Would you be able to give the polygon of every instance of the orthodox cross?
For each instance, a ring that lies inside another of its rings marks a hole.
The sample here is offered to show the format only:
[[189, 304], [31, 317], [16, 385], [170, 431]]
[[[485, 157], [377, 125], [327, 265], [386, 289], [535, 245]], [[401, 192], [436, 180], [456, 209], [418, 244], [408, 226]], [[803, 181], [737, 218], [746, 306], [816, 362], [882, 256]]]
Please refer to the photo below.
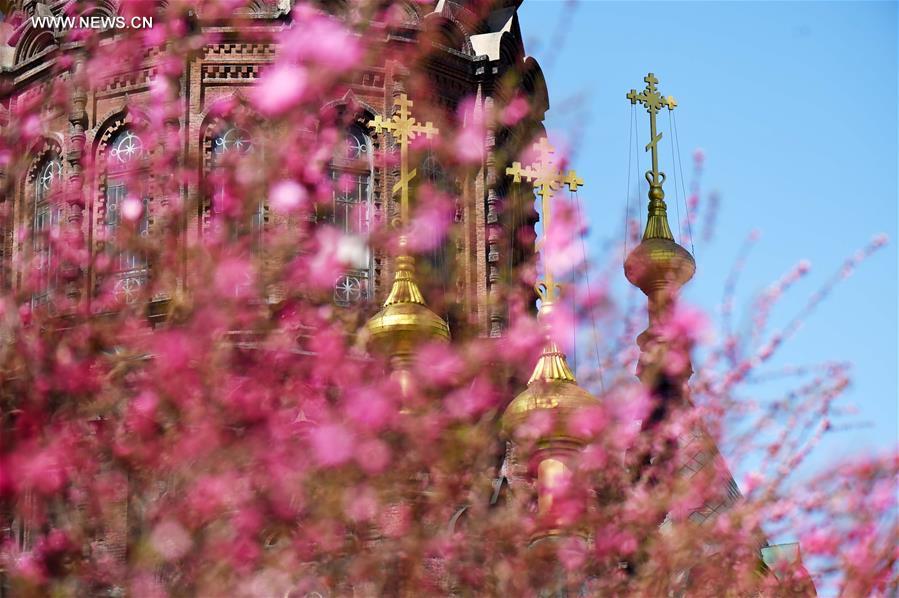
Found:
[[557, 169], [557, 162], [553, 155], [554, 149], [549, 144], [547, 138], [541, 138], [534, 146], [538, 156], [536, 161], [527, 167], [522, 167], [521, 163], [516, 161], [506, 169], [506, 174], [512, 176], [514, 182], [518, 183], [523, 179], [529, 182], [533, 182], [542, 201], [543, 239], [542, 243], [544, 263], [544, 281], [538, 281], [536, 287], [538, 295], [543, 302], [551, 304], [558, 296], [558, 286], [554, 281], [551, 264], [546, 255], [547, 245], [546, 241], [549, 235], [551, 215], [551, 199], [554, 193], [566, 185], [573, 191], [577, 191], [578, 187], [585, 184], [573, 169], [565, 173]]
[[390, 119], [384, 120], [379, 114], [368, 124], [378, 134], [387, 131], [392, 132], [400, 147], [400, 177], [393, 187], [393, 194], [401, 190], [400, 220], [403, 225], [408, 224], [409, 206], [409, 184], [416, 175], [416, 168], [409, 172], [408, 165], [408, 150], [409, 142], [418, 135], [423, 135], [429, 138], [438, 133], [438, 129], [429, 121], [424, 124], [417, 123], [410, 113], [409, 109], [414, 103], [404, 94], [400, 94], [395, 101], [395, 105], [399, 110]]
[[[632, 105], [638, 102], [645, 106], [650, 116], [651, 141], [646, 145], [645, 149], [652, 152], [652, 170], [645, 175], [652, 186], [661, 186], [665, 179], [664, 173], [659, 172], [658, 166], [657, 145], [663, 135], [656, 132], [656, 115], [662, 107], [667, 107], [669, 111], [674, 109], [677, 105], [676, 101], [672, 96], [662, 97], [656, 87], [658, 81], [652, 72], [643, 78], [647, 84], [646, 88], [639, 94], [633, 89], [627, 94], [627, 98], [631, 101]], [[650, 172], [653, 177], [650, 181]]]

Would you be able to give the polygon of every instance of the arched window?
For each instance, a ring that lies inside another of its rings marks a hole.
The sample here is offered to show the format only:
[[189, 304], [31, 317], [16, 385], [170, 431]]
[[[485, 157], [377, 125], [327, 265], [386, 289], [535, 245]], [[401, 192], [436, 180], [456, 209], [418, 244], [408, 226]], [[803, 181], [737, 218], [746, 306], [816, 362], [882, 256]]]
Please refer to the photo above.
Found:
[[113, 294], [129, 304], [135, 300], [148, 279], [148, 260], [142, 252], [122, 249], [119, 237], [122, 233], [123, 210], [129, 198], [140, 202], [140, 213], [136, 220], [136, 232], [143, 237], [149, 233], [150, 205], [147, 181], [148, 174], [145, 162], [145, 148], [141, 137], [128, 127], [118, 132], [110, 141], [106, 158], [105, 185], [105, 228], [108, 250], [113, 259]]
[[[229, 192], [229, 184], [228, 173], [225, 169], [241, 156], [257, 153], [258, 149], [250, 133], [244, 129], [229, 123], [219, 126], [211, 141], [211, 153], [208, 173], [210, 184], [210, 217], [212, 227], [222, 226]], [[252, 230], [257, 240], [261, 240], [261, 235], [266, 219], [265, 203], [261, 202], [253, 208], [250, 220]]]
[[34, 306], [48, 302], [57, 282], [58, 268], [57, 257], [50, 239], [51, 235], [61, 226], [63, 208], [53, 196], [61, 189], [62, 175], [62, 161], [56, 153], [50, 153], [42, 161], [33, 180], [33, 208], [31, 216], [32, 250], [34, 273], [34, 285], [32, 291], [32, 305]]
[[331, 163], [332, 193], [331, 222], [357, 249], [347, 271], [341, 274], [335, 283], [334, 300], [337, 305], [346, 306], [358, 303], [369, 297], [373, 265], [371, 252], [368, 246], [367, 237], [370, 231], [372, 211], [373, 149], [371, 138], [361, 126], [355, 124], [348, 129], [344, 141], [338, 145]]

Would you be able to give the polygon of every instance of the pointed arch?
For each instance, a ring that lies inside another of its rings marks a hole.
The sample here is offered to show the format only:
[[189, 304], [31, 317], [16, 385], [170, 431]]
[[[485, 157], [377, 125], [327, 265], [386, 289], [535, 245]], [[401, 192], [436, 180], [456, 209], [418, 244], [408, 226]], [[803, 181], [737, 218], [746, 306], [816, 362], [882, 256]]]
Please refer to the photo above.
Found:
[[359, 101], [349, 90], [341, 99], [325, 104], [320, 111], [322, 122], [335, 125], [342, 133], [343, 137], [338, 139], [328, 172], [332, 185], [332, 200], [330, 209], [316, 216], [319, 220], [329, 223], [346, 236], [359, 242], [364, 249], [353, 264], [336, 279], [334, 289], [334, 301], [337, 305], [346, 306], [366, 301], [373, 296], [376, 259], [367, 238], [376, 220], [378, 190], [376, 165], [374, 158], [378, 149], [378, 140], [371, 134], [369, 123], [377, 113], [373, 108]]
[[64, 186], [63, 146], [60, 139], [48, 136], [40, 139], [31, 146], [29, 153], [33, 157], [22, 181], [21, 223], [25, 225], [29, 233], [29, 243], [20, 246], [26, 264], [25, 281], [31, 291], [31, 307], [52, 306], [52, 297], [58, 283], [57, 251], [52, 241], [52, 232], [62, 225], [64, 208], [61, 197]]
[[[238, 160], [251, 155], [259, 156], [265, 149], [264, 140], [259, 138], [264, 120], [250, 108], [239, 90], [211, 102], [202, 115], [197, 138], [193, 140], [199, 147], [198, 162], [200, 186], [200, 199], [198, 203], [200, 233], [210, 232], [219, 209], [216, 205], [216, 196], [225, 192], [221, 168], [223, 160]], [[268, 207], [262, 200], [252, 214], [252, 229], [260, 234], [268, 220]]]
[[423, 22], [425, 39], [439, 45], [462, 53], [469, 56], [474, 56], [474, 51], [470, 39], [470, 35], [465, 26], [457, 20], [455, 16], [433, 12], [424, 17]]
[[55, 31], [50, 30], [40, 29], [35, 29], [30, 25], [30, 21], [26, 21], [23, 27], [21, 34], [13, 37], [18, 39], [15, 43], [14, 65], [19, 65], [37, 57], [45, 55], [58, 48]]
[[122, 230], [122, 208], [126, 199], [137, 197], [141, 202], [141, 211], [134, 225], [138, 236], [148, 236], [153, 223], [155, 182], [150, 163], [155, 148], [151, 146], [148, 131], [149, 120], [143, 112], [129, 105], [102, 118], [92, 144], [94, 162], [97, 166], [95, 199], [92, 203], [92, 238], [95, 252], [107, 252], [113, 261], [111, 271], [95, 275], [94, 288], [98, 290], [105, 284], [114, 299], [130, 303], [139, 299], [150, 278], [151, 264], [145, 251], [122, 248], [117, 242]]

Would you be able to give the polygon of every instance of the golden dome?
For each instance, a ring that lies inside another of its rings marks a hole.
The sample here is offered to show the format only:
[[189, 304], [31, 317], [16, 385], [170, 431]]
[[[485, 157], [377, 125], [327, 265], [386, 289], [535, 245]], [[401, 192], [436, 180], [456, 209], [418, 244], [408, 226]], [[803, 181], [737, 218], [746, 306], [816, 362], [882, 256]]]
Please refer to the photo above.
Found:
[[690, 280], [695, 272], [695, 262], [693, 256], [685, 249], [675, 242], [669, 226], [664, 192], [660, 183], [650, 183], [648, 217], [642, 241], [627, 257], [624, 266], [626, 278], [648, 295], [653, 291], [658, 291], [673, 283], [678, 288]]
[[[580, 410], [598, 405], [600, 401], [577, 384], [575, 376], [568, 365], [565, 355], [554, 341], [548, 338], [525, 390], [515, 397], [507, 407], [501, 419], [501, 428], [504, 435], [511, 438], [517, 429], [526, 424], [533, 413], [542, 411], [550, 414], [554, 419], [552, 431], [542, 439], [568, 439], [576, 441], [587, 441], [569, 430], [569, 425]], [[543, 303], [538, 317], [543, 320], [552, 309], [552, 301]]]
[[694, 259], [691, 254], [672, 239], [660, 238], [645, 239], [627, 256], [624, 266], [626, 278], [645, 293], [660, 289], [670, 284], [680, 287], [692, 278], [696, 268]]
[[580, 437], [570, 429], [577, 413], [586, 408], [598, 406], [599, 400], [581, 387], [575, 381], [547, 380], [540, 379], [529, 384], [507, 407], [502, 417], [501, 428], [504, 435], [514, 437], [515, 431], [527, 423], [528, 419], [536, 412], [546, 412], [552, 414], [554, 420], [551, 432], [542, 438], [565, 438], [577, 441], [586, 441], [590, 439]]
[[450, 337], [449, 324], [426, 306], [420, 290], [414, 280], [414, 259], [408, 256], [399, 256], [397, 260], [397, 267], [395, 277], [391, 291], [382, 309], [365, 324], [374, 345], [386, 354], [393, 355], [411, 352], [418, 343], [429, 340], [448, 341]]

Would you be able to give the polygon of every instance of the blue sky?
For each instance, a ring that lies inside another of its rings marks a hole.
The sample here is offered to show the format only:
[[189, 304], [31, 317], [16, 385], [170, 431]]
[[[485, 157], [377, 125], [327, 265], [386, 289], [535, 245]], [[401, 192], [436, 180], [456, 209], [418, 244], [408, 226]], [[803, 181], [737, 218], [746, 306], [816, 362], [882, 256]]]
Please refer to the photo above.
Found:
[[[881, 231], [890, 237], [890, 244], [866, 262], [815, 311], [796, 337], [782, 348], [776, 366], [837, 360], [853, 362], [852, 386], [842, 401], [856, 405], [859, 412], [847, 420], [858, 427], [827, 435], [809, 465], [808, 472], [854, 454], [895, 449], [897, 440], [897, 161], [897, 14], [895, 2], [580, 2], [526, 0], [519, 10], [526, 51], [541, 63], [547, 80], [551, 106], [545, 122], [555, 142], [573, 144], [573, 165], [588, 183], [580, 195], [591, 225], [587, 251], [597, 256], [610, 240], [621, 240], [628, 174], [628, 142], [631, 108], [624, 95], [631, 88], [643, 89], [643, 76], [651, 70], [660, 78], [660, 91], [678, 98], [677, 125], [687, 187], [690, 182], [692, 150], [701, 147], [706, 153], [703, 202], [712, 190], [720, 194], [716, 233], [712, 241], [695, 240], [698, 273], [685, 291], [687, 299], [708, 309], [716, 319], [725, 280], [746, 236], [756, 228], [761, 234], [737, 290], [742, 306], [803, 258], [811, 263], [811, 271], [774, 310], [773, 327], [785, 324], [850, 255]], [[667, 192], [673, 214], [671, 139], [665, 114], [660, 167], [669, 173]], [[644, 171], [649, 159], [641, 150], [648, 139], [646, 112], [637, 112], [641, 166]], [[769, 395], [779, 390], [776, 386], [763, 389]]]

